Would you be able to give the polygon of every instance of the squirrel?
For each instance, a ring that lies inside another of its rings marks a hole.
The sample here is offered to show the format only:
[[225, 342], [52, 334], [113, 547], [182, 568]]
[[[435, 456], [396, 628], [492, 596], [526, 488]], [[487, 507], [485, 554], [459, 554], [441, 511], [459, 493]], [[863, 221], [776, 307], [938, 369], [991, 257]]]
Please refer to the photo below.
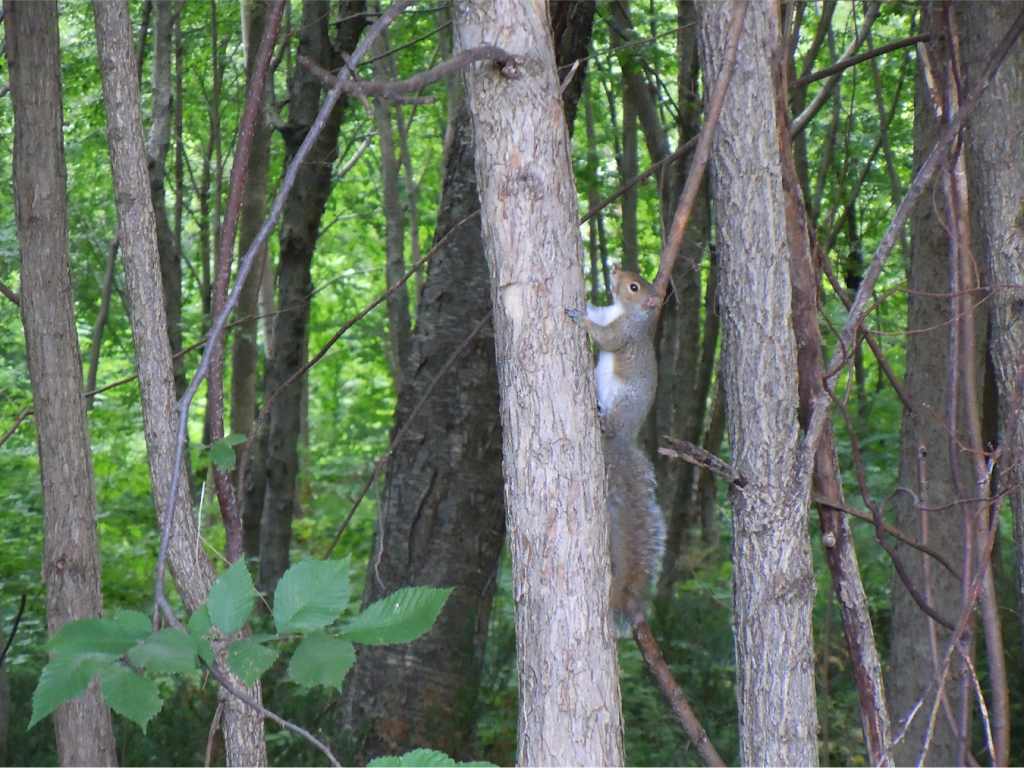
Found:
[[603, 443], [608, 494], [612, 580], [610, 603], [614, 615], [625, 620], [631, 629], [646, 618], [645, 605], [650, 584], [659, 569], [664, 546], [665, 525], [654, 494], [655, 481], [652, 463], [636, 444], [637, 436], [654, 400], [657, 378], [657, 364], [653, 344], [653, 329], [661, 302], [652, 285], [639, 275], [615, 269], [612, 273], [613, 305], [606, 307], [587, 306], [586, 312], [568, 310], [569, 316], [586, 330], [602, 350], [595, 370], [600, 418], [604, 434]]
[[653, 328], [662, 302], [651, 284], [638, 274], [614, 269], [611, 274], [614, 303], [603, 308], [588, 304], [585, 313], [578, 310], [568, 310], [569, 316], [586, 330], [602, 350], [595, 370], [601, 426], [607, 437], [622, 436], [634, 441], [654, 400], [657, 376], [657, 364], [653, 344]]

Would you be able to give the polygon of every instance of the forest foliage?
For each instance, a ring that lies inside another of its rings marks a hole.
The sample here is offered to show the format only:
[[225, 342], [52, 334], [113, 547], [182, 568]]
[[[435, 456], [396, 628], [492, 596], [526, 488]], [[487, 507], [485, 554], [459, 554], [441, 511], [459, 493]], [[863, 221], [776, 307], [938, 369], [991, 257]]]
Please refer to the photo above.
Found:
[[[319, 563], [390, 442], [396, 403], [386, 309], [382, 306], [354, 325], [307, 374], [296, 515], [292, 530], [292, 571], [282, 579], [273, 611], [253, 614], [254, 637], [241, 664], [263, 675], [265, 706], [314, 733], [331, 732], [335, 706], [328, 689], [341, 684], [300, 665], [303, 649], [294, 632], [317, 632], [301, 642], [328, 642], [323, 630], [356, 603], [375, 554], [372, 548], [382, 477], [362, 501], [327, 563]], [[833, 273], [850, 289], [877, 245], [912, 177], [915, 48], [910, 45], [847, 70], [831, 99], [805, 130], [813, 219]], [[4, 757], [12, 765], [55, 765], [56, 754], [48, 723], [34, 724], [58, 703], [50, 698], [33, 713], [33, 696], [46, 697], [48, 651], [57, 653], [50, 669], [83, 648], [47, 638], [45, 586], [41, 582], [43, 507], [29, 377], [20, 309], [0, 296], [0, 435], [14, 429], [0, 447], [0, 638], [11, 630], [22, 593], [29, 597], [6, 664], [10, 690], [10, 734]], [[168, 169], [181, 160], [181, 179], [168, 178], [168, 204], [181, 192], [182, 321], [186, 370], [194, 371], [209, 325], [210, 265], [246, 92], [241, 3], [178, 3], [181, 28], [181, 144], [172, 143]], [[131, 623], [130, 643], [152, 634], [149, 617], [160, 536], [153, 507], [123, 274], [117, 266], [110, 312], [100, 344], [96, 394], [88, 413], [99, 513], [105, 629]], [[658, 605], [652, 618], [666, 658], [724, 759], [735, 765], [738, 751], [730, 550], [732, 532], [725, 485], [719, 482], [713, 532], [702, 530], [698, 519], [685, 533], [672, 600]], [[117, 226], [91, 5], [62, 2], [60, 20], [72, 272], [82, 365], [88, 365], [101, 301], [105, 263]], [[373, 115], [356, 103], [345, 112], [332, 188], [315, 247], [308, 345], [311, 355], [387, 288], [382, 163]], [[190, 764], [202, 761], [217, 695], [193, 670], [204, 651], [165, 637], [164, 651], [135, 649], [133, 661], [149, 673], [152, 713], [114, 709], [120, 764]], [[598, 3], [584, 89], [571, 149], [583, 216], [589, 187], [602, 199], [622, 185], [623, 93], [621, 48], [613, 46], [609, 3]], [[866, 763], [856, 693], [817, 522], [810, 525], [815, 569], [814, 637], [822, 759], [834, 764]], [[511, 764], [515, 755], [517, 704], [511, 571], [505, 555], [499, 573], [479, 693], [476, 752], [497, 764]], [[836, 389], [847, 394], [867, 486], [874, 499], [887, 499], [897, 485], [902, 404], [873, 355], [864, 353]], [[619, 645], [628, 764], [697, 764], [631, 641]], [[681, 113], [700, 99], [677, 88], [677, 3], [666, 0], [632, 3], [637, 49], [674, 148], [690, 137], [677, 134]], [[418, 253], [430, 250], [441, 191], [449, 94], [441, 83], [428, 89], [434, 101], [405, 108], [409, 155], [418, 213]], [[1024, 734], [1024, 662], [1014, 589], [1015, 550], [1007, 507], [993, 560], [1003, 617], [1014, 734]], [[389, 30], [396, 71], [406, 77], [447, 55], [450, 32], [446, 9], [423, 3], [402, 14]], [[905, 375], [907, 235], [879, 281], [869, 325], [897, 379]], [[201, 484], [211, 463], [229, 464], [234, 455], [207, 441], [205, 384], [191, 410], [188, 428], [202, 542], [221, 570], [225, 540], [215, 493]], [[874, 631], [883, 660], [898, 630], [892, 626], [891, 592], [896, 574], [870, 523], [852, 523]], [[0, 103], [0, 282], [17, 292], [20, 266], [11, 177], [13, 116], [8, 95]], [[823, 3], [807, 3], [795, 57], [800, 72], [825, 68], [847, 47], [861, 21], [864, 3], [839, 3], [814, 61], [801, 61], [815, 37]], [[325, 567], [337, 569], [337, 584], [351, 585], [318, 621], [288, 621], [280, 596], [297, 574]], [[638, 187], [638, 239], [640, 271], [653, 276], [662, 244], [658, 185], [650, 180]], [[920, 22], [915, 4], [884, 3], [870, 33], [872, 47], [914, 35]], [[324, 756], [296, 734], [270, 725], [266, 739], [273, 764], [324, 764]], [[294, 68], [300, 1], [289, 4], [274, 86], [281, 102]], [[621, 201], [614, 202], [601, 216], [601, 265], [622, 261]], [[821, 326], [826, 346], [832, 349], [847, 308], [827, 283], [821, 293]], [[848, 499], [860, 499], [851, 440], [837, 419], [837, 445]], [[270, 154], [271, 195], [280, 181], [284, 148], [275, 131]], [[593, 296], [606, 300], [606, 271], [585, 265]], [[340, 626], [338, 642], [370, 642], [350, 624]], [[713, 237], [704, 246], [703, 285], [713, 270]], [[149, 116], [149, 57], [142, 77], [143, 115]], [[1010, 764], [1024, 760], [1024, 740], [1017, 737]], [[133, 23], [142, 17], [144, 2], [132, 0]], [[286, 654], [261, 646], [274, 635]], [[640, 171], [652, 161], [639, 141]], [[220, 582], [246, 572], [224, 567]], [[388, 635], [389, 642], [405, 642], [411, 633]], [[583, 228], [584, 243], [597, 229], [593, 222]], [[415, 317], [417, 290], [410, 290], [410, 309]], [[406, 232], [406, 263], [413, 251]]]

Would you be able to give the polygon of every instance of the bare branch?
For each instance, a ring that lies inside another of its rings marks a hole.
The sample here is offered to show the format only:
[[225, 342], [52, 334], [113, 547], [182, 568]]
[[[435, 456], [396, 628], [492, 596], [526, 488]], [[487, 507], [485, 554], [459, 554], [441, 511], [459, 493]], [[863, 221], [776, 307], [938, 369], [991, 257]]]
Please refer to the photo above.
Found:
[[8, 286], [0, 280], [0, 294], [2, 294], [17, 306], [21, 307], [21, 302], [19, 294], [15, 292]]
[[748, 4], [743, 0], [733, 2], [730, 29], [726, 45], [726, 56], [708, 102], [705, 121], [698, 138], [697, 146], [670, 230], [661, 254], [659, 269], [653, 285], [660, 296], [665, 296], [675, 262], [680, 250], [684, 233], [710, 156], [711, 142], [724, 102], [725, 95], [735, 66], [739, 40]]
[[909, 217], [911, 210], [940, 163], [945, 151], [975, 107], [1011, 48], [1024, 29], [1024, 11], [1016, 19], [995, 51], [973, 90], [960, 106], [959, 110], [943, 130], [933, 148], [910, 185], [908, 191], [883, 237], [866, 271], [846, 321], [839, 335], [840, 343], [827, 369], [832, 372], [825, 384], [830, 388], [839, 371], [838, 365], [846, 349], [852, 349], [856, 332], [864, 318], [868, 304], [872, 299], [875, 285]]
[[726, 765], [712, 744], [706, 731], [693, 712], [687, 701], [684, 693], [674, 678], [653, 637], [647, 619], [642, 619], [633, 628], [633, 636], [646, 662], [660, 689], [668, 700], [673, 712], [690, 742], [708, 766], [722, 766]]
[[376, 96], [389, 100], [395, 99], [399, 95], [419, 90], [463, 69], [470, 64], [478, 61], [493, 60], [507, 77], [514, 77], [517, 61], [513, 56], [497, 46], [483, 45], [470, 49], [464, 50], [431, 69], [401, 81], [354, 81], [337, 77], [303, 56], [298, 56], [297, 61], [328, 88], [340, 88], [344, 91], [362, 98], [369, 96]]
[[344, 522], [343, 522], [323, 557], [324, 560], [328, 560], [334, 549], [365, 496], [378, 476], [386, 460], [391, 456], [406, 434], [413, 421], [429, 398], [437, 384], [453, 365], [456, 360], [492, 318], [492, 313], [488, 312], [485, 316], [450, 356], [432, 380], [387, 450], [378, 461], [371, 475]]
[[788, 87], [790, 91], [803, 87], [811, 83], [828, 77], [855, 65], [890, 52], [932, 40], [932, 34], [919, 34], [883, 45], [847, 59], [841, 59], [834, 64], [821, 70], [799, 78]]
[[683, 460], [709, 471], [725, 480], [740, 490], [748, 486], [748, 481], [733, 467], [705, 449], [690, 442], [665, 435], [664, 439], [673, 445], [675, 449], [665, 448], [659, 448], [657, 452], [666, 456]]
[[[831, 96], [833, 90], [841, 75], [842, 68], [831, 75], [822, 88], [803, 112], [792, 121], [791, 130], [791, 136], [794, 137], [803, 131], [806, 126]], [[833, 69], [844, 62], [850, 60], [866, 39], [872, 25], [879, 15], [881, 2], [872, 2], [855, 38], [837, 62], [829, 69]]]

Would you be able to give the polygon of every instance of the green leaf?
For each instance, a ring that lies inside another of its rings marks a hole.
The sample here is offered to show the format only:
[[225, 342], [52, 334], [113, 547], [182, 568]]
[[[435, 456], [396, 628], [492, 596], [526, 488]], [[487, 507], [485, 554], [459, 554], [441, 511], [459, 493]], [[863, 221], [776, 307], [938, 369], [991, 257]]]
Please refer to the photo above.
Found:
[[355, 652], [351, 642], [339, 639], [317, 632], [306, 637], [294, 652], [288, 668], [288, 678], [302, 686], [309, 688], [320, 685], [340, 690], [343, 680], [355, 661]]
[[289, 568], [281, 578], [275, 592], [273, 613], [278, 632], [282, 634], [315, 631], [333, 623], [347, 607], [351, 591], [349, 575], [349, 559], [328, 561], [314, 560], [303, 561]]
[[128, 651], [128, 658], [136, 665], [143, 668], [150, 674], [163, 672], [167, 673], [188, 675], [198, 672], [196, 657], [197, 653], [196, 645], [190, 636], [175, 628], [166, 628], [150, 636], [143, 644]]
[[114, 615], [114, 621], [118, 623], [123, 623], [126, 632], [129, 631], [137, 635], [139, 639], [145, 638], [152, 633], [153, 622], [151, 617], [138, 611], [123, 609], [118, 611]]
[[414, 768], [418, 767], [431, 768], [448, 768], [454, 766], [478, 766], [492, 768], [497, 768], [493, 763], [485, 762], [457, 762], [444, 753], [435, 750], [423, 749], [418, 749], [397, 757], [379, 757], [369, 762], [367, 767], [400, 768]]
[[214, 663], [215, 657], [208, 639], [212, 630], [212, 626], [207, 605], [205, 603], [190, 616], [188, 624], [189, 633], [198, 654], [203, 661], [210, 665]]
[[231, 446], [245, 441], [246, 436], [235, 434], [224, 438], [212, 444], [210, 454], [212, 462], [219, 468], [225, 471], [229, 471], [234, 468], [236, 460], [236, 455]]
[[118, 662], [106, 670], [101, 679], [101, 690], [105, 701], [112, 710], [138, 724], [145, 734], [148, 723], [162, 708], [163, 703], [156, 683], [140, 675], [125, 665]]
[[85, 619], [70, 622], [64, 625], [47, 643], [48, 649], [60, 655], [68, 656], [77, 654], [98, 653], [111, 654], [115, 657], [121, 656], [152, 632], [152, 624], [148, 619], [144, 631], [137, 619], [129, 616], [117, 621], [111, 618]]
[[431, 628], [451, 593], [452, 589], [438, 589], [426, 587], [410, 587], [398, 590], [388, 597], [373, 603], [344, 626], [338, 636], [356, 642], [369, 645], [379, 645], [410, 642], [423, 634]]
[[262, 674], [264, 674], [279, 656], [279, 650], [265, 647], [247, 638], [232, 643], [228, 650], [227, 657], [229, 668], [250, 687]]
[[29, 728], [52, 712], [56, 707], [81, 695], [93, 679], [116, 661], [118, 655], [105, 653], [81, 653], [69, 655], [58, 655], [45, 666], [32, 698], [32, 713]]
[[212, 586], [207, 604], [211, 621], [224, 634], [231, 635], [242, 629], [251, 612], [256, 593], [249, 573], [243, 559], [239, 560], [220, 576]]

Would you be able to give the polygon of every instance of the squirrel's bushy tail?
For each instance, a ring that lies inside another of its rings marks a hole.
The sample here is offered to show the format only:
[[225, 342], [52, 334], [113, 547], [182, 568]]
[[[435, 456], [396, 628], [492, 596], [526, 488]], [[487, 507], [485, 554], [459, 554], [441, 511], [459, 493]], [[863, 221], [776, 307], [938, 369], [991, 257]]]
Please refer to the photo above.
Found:
[[652, 464], [645, 454], [628, 437], [604, 437], [604, 452], [608, 491], [608, 508], [610, 516], [610, 541], [612, 572], [611, 606], [616, 616], [621, 616], [633, 627], [646, 616], [645, 608], [651, 583], [660, 569], [665, 540], [665, 525], [655, 497], [655, 482]]

